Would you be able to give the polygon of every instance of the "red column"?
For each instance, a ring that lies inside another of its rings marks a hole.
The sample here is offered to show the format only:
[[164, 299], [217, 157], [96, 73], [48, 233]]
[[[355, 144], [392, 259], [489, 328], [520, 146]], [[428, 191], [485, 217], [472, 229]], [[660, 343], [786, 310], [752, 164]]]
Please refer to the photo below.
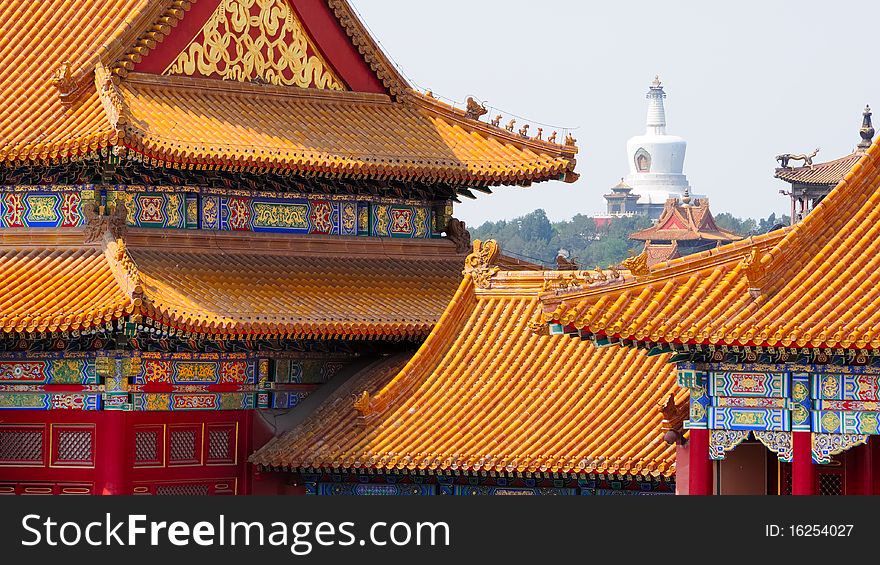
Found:
[[812, 432], [793, 432], [793, 438], [792, 490], [792, 495], [816, 495], [815, 488], [814, 472], [812, 458]]
[[690, 429], [689, 434], [689, 495], [713, 495], [712, 476], [713, 463], [709, 457], [709, 430], [703, 429]]
[[872, 453], [871, 445], [873, 436], [868, 436], [868, 444], [863, 446], [858, 446], [861, 454], [860, 459], [860, 495], [872, 495], [873, 476]]
[[125, 449], [125, 412], [118, 410], [108, 410], [103, 412], [99, 430], [99, 439], [97, 445], [98, 466], [97, 470], [96, 493], [106, 495], [117, 495], [128, 494], [125, 483], [125, 477], [128, 455]]
[[871, 435], [867, 446], [870, 452], [869, 458], [871, 466], [870, 481], [871, 480], [869, 494], [880, 495], [880, 470], [876, 470], [875, 467], [880, 464], [880, 438], [875, 441]]
[[844, 453], [844, 472], [845, 476], [844, 487], [844, 495], [859, 495], [863, 494], [862, 484], [863, 470], [862, 452], [861, 448], [865, 446], [857, 446]]

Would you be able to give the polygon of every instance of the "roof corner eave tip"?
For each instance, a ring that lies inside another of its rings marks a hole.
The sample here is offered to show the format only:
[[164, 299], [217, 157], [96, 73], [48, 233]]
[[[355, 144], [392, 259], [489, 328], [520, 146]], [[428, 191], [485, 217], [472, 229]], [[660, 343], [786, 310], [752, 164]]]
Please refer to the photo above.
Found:
[[574, 170], [570, 170], [563, 173], [561, 180], [566, 183], [574, 183], [578, 181], [580, 177], [580, 174], [575, 172]]

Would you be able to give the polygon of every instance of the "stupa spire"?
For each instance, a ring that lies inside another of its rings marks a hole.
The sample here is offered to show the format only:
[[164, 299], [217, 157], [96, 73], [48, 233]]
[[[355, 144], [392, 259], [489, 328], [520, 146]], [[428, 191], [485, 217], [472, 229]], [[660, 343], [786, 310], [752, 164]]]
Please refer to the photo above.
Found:
[[666, 96], [658, 74], [651, 85], [646, 97], [648, 100], [648, 109], [646, 127], [646, 131], [648, 135], [665, 135], [666, 121], [665, 115], [664, 100]]

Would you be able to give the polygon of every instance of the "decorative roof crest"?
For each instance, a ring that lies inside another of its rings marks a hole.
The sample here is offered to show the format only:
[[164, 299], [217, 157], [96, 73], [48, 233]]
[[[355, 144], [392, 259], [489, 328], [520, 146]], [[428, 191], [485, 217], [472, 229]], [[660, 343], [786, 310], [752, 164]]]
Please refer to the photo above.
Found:
[[84, 243], [88, 244], [97, 242], [103, 238], [105, 233], [109, 232], [111, 237], [118, 240], [124, 238], [127, 228], [127, 210], [124, 202], [118, 201], [112, 211], [106, 214], [104, 212], [95, 200], [87, 200], [82, 203], [83, 214], [86, 218]]
[[445, 228], [446, 238], [456, 245], [456, 251], [459, 253], [465, 253], [471, 246], [471, 236], [466, 227], [465, 222], [452, 217], [450, 217]]
[[370, 395], [368, 391], [364, 390], [361, 394], [357, 396], [354, 402], [353, 407], [363, 416], [368, 416], [372, 412], [371, 407], [371, 399]]
[[863, 115], [863, 122], [859, 132], [861, 139], [860, 143], [858, 145], [858, 150], [867, 150], [872, 144], [875, 130], [872, 124], [872, 112], [870, 106], [866, 105]]
[[475, 101], [474, 97], [467, 97], [467, 109], [465, 115], [466, 118], [477, 120], [482, 116], [488, 113], [488, 109], [482, 104]]
[[648, 265], [648, 255], [646, 250], [643, 250], [641, 254], [627, 258], [622, 263], [623, 268], [629, 270], [632, 275], [638, 278], [649, 276], [651, 271]]
[[748, 280], [749, 286], [749, 292], [754, 299], [761, 295], [761, 288], [766, 272], [762, 262], [762, 254], [758, 251], [757, 247], [753, 247], [750, 253], [744, 258], [740, 264], [741, 269], [745, 274]]
[[58, 89], [60, 97], [63, 103], [67, 103], [76, 91], [77, 87], [71, 68], [70, 62], [65, 60], [53, 74], [51, 80], [54, 86]]
[[466, 258], [464, 270], [462, 271], [463, 275], [470, 275], [478, 288], [486, 289], [491, 287], [491, 279], [501, 268], [492, 265], [499, 255], [499, 248], [496, 240], [490, 240], [483, 242], [480, 240], [474, 240], [473, 245], [473, 252]]

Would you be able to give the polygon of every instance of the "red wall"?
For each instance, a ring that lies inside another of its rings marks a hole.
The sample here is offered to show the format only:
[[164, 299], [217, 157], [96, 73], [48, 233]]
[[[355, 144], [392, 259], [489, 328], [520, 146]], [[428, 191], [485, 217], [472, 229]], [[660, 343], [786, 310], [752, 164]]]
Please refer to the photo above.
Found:
[[221, 495], [248, 494], [250, 490], [250, 466], [246, 461], [253, 449], [252, 432], [252, 411], [176, 412], [56, 411], [6, 411], [0, 415], [0, 494], [204, 494]]

